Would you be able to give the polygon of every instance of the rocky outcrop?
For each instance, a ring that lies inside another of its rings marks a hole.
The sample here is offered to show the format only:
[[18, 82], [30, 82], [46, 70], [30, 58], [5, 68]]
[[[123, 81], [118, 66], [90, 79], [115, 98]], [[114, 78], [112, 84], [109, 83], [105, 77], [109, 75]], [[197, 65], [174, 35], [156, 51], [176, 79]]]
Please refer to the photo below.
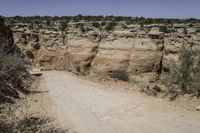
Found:
[[22, 55], [20, 52], [20, 51], [16, 45], [14, 44], [13, 33], [12, 31], [3, 18], [0, 17], [0, 104], [3, 103], [7, 102], [10, 103], [14, 103], [14, 98], [20, 98], [19, 95], [20, 94], [25, 93], [23, 94], [27, 94], [28, 92], [27, 88], [29, 87], [27, 83], [28, 83], [28, 79], [29, 75], [26, 69], [26, 68], [23, 58], [22, 60]]
[[[33, 62], [33, 66], [46, 70], [52, 69], [61, 70], [76, 70], [82, 73], [89, 73], [92, 75], [96, 75], [109, 76], [115, 78], [137, 82], [143, 81], [148, 82], [154, 82], [158, 80], [162, 72], [166, 72], [170, 70], [171, 64], [171, 60], [178, 60], [178, 55], [183, 44], [193, 48], [198, 47], [200, 42], [198, 39], [200, 35], [197, 26], [192, 28], [186, 25], [180, 26], [176, 25], [166, 33], [159, 31], [159, 27], [164, 25], [147, 25], [142, 28], [138, 25], [129, 26], [127, 30], [119, 26], [112, 32], [108, 32], [96, 29], [91, 30], [84, 33], [76, 29], [73, 22], [73, 26], [69, 27], [68, 33], [63, 33], [59, 31], [55, 31], [43, 29], [37, 32], [27, 30], [25, 31], [18, 28], [14, 28], [15, 43], [26, 53], [28, 51], [32, 51], [34, 56]], [[87, 24], [91, 28], [91, 25]], [[187, 31], [187, 34], [184, 32]]]

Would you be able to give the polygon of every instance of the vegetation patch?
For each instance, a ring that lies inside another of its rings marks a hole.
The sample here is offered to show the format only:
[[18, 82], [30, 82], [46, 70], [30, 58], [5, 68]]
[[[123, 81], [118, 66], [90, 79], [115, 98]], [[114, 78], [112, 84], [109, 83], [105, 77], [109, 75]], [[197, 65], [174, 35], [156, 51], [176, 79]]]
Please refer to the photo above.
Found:
[[171, 69], [169, 74], [167, 74], [166, 78], [164, 78], [163, 82], [168, 88], [168, 93], [183, 94], [191, 94], [191, 95], [199, 97], [200, 95], [200, 56], [199, 52], [195, 56], [192, 52], [192, 49], [184, 46], [183, 45], [180, 56], [179, 58], [180, 62], [174, 61], [172, 63]]

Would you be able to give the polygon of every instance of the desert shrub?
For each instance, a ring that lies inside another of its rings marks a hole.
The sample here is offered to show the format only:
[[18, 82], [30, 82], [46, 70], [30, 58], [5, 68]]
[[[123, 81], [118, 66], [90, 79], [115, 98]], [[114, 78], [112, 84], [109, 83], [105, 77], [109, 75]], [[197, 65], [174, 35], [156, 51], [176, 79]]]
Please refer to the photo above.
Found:
[[37, 43], [33, 45], [33, 47], [35, 50], [39, 50], [40, 48], [40, 47], [39, 43]]
[[81, 68], [80, 67], [76, 67], [75, 70], [77, 73], [81, 73]]
[[98, 28], [101, 26], [98, 22], [93, 22], [92, 25], [93, 27]]
[[106, 22], [101, 22], [101, 26], [105, 26], [106, 24]]
[[168, 28], [166, 26], [162, 26], [158, 29], [162, 32], [167, 33], [168, 32]]
[[158, 93], [162, 91], [160, 87], [157, 85], [153, 86], [152, 88], [155, 92], [159, 92]]
[[63, 32], [67, 29], [68, 25], [69, 24], [65, 21], [61, 21], [60, 24], [60, 30]]
[[27, 88], [29, 88], [29, 86], [26, 81], [30, 78], [28, 73], [26, 69], [26, 64], [20, 53], [17, 53], [5, 52], [5, 50], [3, 46], [10, 45], [6, 43], [9, 41], [6, 41], [0, 40], [0, 92], [1, 98], [0, 96], [0, 101], [11, 101], [8, 97], [18, 98], [18, 91], [20, 91], [26, 94], [30, 93], [29, 92]]
[[127, 29], [128, 28], [126, 24], [122, 24], [121, 26], [123, 29]]
[[46, 26], [51, 26], [51, 21], [50, 20], [46, 20]]
[[35, 58], [33, 52], [31, 50], [27, 50], [29, 51], [26, 51], [26, 56], [31, 59], [34, 59]]
[[113, 78], [124, 81], [129, 81], [129, 78], [127, 72], [120, 70], [116, 70], [114, 71], [109, 71], [108, 73], [110, 74], [111, 78]]
[[144, 23], [140, 23], [140, 30], [143, 30], [144, 28]]
[[52, 124], [52, 120], [48, 119], [50, 118], [44, 118], [32, 116], [28, 116], [19, 121], [13, 122], [8, 122], [4, 120], [3, 122], [1, 119], [0, 124], [0, 132], [5, 133], [29, 133], [27, 132], [34, 133], [52, 133], [66, 133], [70, 131], [67, 129], [65, 129], [57, 128], [56, 125]]
[[186, 36], [188, 33], [187, 28], [185, 26], [184, 29], [182, 30], [184, 30], [183, 32]]
[[74, 26], [79, 29], [80, 29], [81, 32], [84, 33], [86, 32], [86, 30], [83, 23], [78, 23]]
[[130, 25], [134, 22], [130, 20], [129, 20], [124, 22], [127, 24], [125, 25]]
[[194, 26], [191, 22], [189, 25], [189, 27], [193, 27]]
[[169, 88], [169, 92], [178, 93], [185, 93], [192, 94], [196, 96], [200, 96], [200, 81], [199, 83], [200, 77], [200, 54], [197, 54], [197, 57], [194, 58], [194, 56], [192, 53], [191, 49], [184, 46], [183, 45], [181, 52], [179, 59], [180, 59], [180, 62], [177, 62], [173, 61], [172, 64], [170, 72], [167, 76], [167, 78], [165, 79], [167, 87]]
[[75, 28], [79, 28], [85, 25], [82, 23], [77, 23], [75, 26]]
[[29, 27], [29, 29], [33, 30], [34, 28], [34, 27], [33, 23], [30, 23], [28, 27]]
[[83, 33], [87, 32], [86, 31], [84, 27], [80, 27], [80, 31]]
[[106, 31], [112, 31], [115, 27], [117, 24], [114, 22], [109, 22], [105, 28]]

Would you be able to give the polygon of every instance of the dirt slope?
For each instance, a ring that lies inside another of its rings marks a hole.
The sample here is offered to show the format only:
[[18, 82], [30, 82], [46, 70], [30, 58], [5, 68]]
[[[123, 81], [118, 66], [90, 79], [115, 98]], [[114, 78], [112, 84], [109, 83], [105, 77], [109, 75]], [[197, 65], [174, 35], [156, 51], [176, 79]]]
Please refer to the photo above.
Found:
[[141, 94], [137, 93], [129, 93], [118, 90], [107, 88], [103, 85], [99, 85], [85, 80], [79, 79], [71, 74], [66, 72], [60, 72], [53, 71], [49, 72], [44, 72], [44, 81], [40, 83], [42, 86], [47, 88], [52, 99], [52, 105], [56, 110], [55, 116], [56, 115], [61, 125], [81, 133], [170, 133], [174, 132], [179, 133], [200, 133], [200, 114], [196, 112], [188, 111], [184, 110], [174, 107], [168, 103], [163, 101], [163, 100], [145, 96]]

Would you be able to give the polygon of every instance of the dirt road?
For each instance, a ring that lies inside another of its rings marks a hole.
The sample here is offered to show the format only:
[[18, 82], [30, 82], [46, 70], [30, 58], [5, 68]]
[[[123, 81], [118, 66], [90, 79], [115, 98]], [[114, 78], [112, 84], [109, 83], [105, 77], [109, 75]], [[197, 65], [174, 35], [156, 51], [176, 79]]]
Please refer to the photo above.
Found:
[[62, 125], [70, 128], [74, 131], [81, 133], [200, 133], [200, 113], [196, 112], [188, 111], [174, 107], [167, 102], [158, 98], [148, 97], [136, 92], [136, 93], [110, 89], [92, 82], [80, 79], [73, 75], [66, 72], [59, 72], [53, 71], [51, 72], [45, 72], [43, 76], [44, 76], [44, 80], [41, 84], [47, 88], [52, 99], [52, 105], [56, 110], [55, 114], [57, 118]]

